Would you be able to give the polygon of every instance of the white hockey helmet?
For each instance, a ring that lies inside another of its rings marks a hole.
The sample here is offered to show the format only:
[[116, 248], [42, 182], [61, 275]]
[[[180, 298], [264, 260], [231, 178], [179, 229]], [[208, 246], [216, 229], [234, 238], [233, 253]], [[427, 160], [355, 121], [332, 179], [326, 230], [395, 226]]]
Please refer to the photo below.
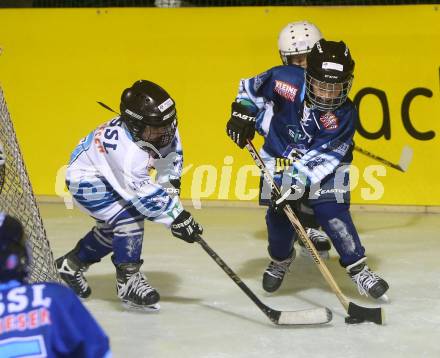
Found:
[[319, 29], [313, 24], [307, 21], [299, 21], [297, 22], [289, 23], [282, 29], [278, 37], [278, 44], [279, 52], [284, 65], [288, 64], [287, 57], [297, 55], [309, 53], [316, 42], [322, 38], [322, 35]]

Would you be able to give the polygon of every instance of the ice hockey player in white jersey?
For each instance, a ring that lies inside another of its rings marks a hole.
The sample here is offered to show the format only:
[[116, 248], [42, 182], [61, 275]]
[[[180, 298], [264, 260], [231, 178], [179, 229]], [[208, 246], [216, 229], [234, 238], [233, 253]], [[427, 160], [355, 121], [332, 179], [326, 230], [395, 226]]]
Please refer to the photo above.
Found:
[[[82, 238], [70, 252], [56, 260], [57, 267], [63, 280], [81, 297], [89, 297], [91, 291], [84, 274], [90, 265], [100, 261], [103, 257], [113, 251], [112, 260], [116, 268], [117, 294], [124, 304], [130, 307], [148, 310], [158, 309], [159, 293], [148, 283], [147, 278], [139, 269], [144, 261], [140, 259], [143, 240], [145, 219], [166, 225], [174, 236], [191, 243], [202, 233], [202, 228], [182, 206], [179, 196], [183, 156], [179, 134], [177, 128], [177, 116], [175, 102], [163, 88], [151, 81], [141, 80], [124, 90], [121, 97], [120, 116], [98, 127], [82, 140], [72, 154], [66, 176], [66, 184], [73, 197], [76, 204], [96, 220], [95, 226]], [[157, 172], [156, 177], [152, 178], [154, 168]]]

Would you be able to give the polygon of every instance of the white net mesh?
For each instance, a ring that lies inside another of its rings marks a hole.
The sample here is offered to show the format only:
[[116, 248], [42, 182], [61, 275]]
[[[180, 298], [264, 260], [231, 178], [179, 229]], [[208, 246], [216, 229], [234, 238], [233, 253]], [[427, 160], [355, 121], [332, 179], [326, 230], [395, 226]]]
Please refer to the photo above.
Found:
[[29, 242], [29, 246], [31, 251], [31, 273], [30, 282], [47, 281], [60, 281], [59, 276], [54, 264], [53, 254], [52, 254], [40, 214], [24, 163], [4, 97], [2, 89], [0, 87], [0, 142], [3, 146], [6, 161], [3, 179], [3, 185], [0, 195], [0, 210], [5, 212], [19, 219], [22, 223]]

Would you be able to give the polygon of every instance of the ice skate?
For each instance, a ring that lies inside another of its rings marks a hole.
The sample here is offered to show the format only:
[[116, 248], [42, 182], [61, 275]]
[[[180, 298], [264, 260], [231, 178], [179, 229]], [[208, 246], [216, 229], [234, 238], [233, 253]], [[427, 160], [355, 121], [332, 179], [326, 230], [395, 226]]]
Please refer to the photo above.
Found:
[[91, 293], [91, 289], [89, 286], [84, 274], [88, 269], [91, 263], [86, 263], [81, 261], [76, 255], [79, 250], [79, 242], [72, 251], [61, 257], [56, 260], [56, 266], [59, 273], [64, 282], [81, 298], [85, 298], [89, 297]]
[[[139, 271], [140, 267], [144, 261], [142, 259], [137, 263], [123, 263], [115, 265], [116, 268], [117, 284], [116, 288], [118, 297], [122, 300], [123, 304], [126, 308], [148, 311], [156, 311], [160, 309], [160, 305], [158, 303], [160, 299], [159, 293], [148, 283], [147, 279], [143, 273]], [[114, 264], [114, 260], [112, 256], [112, 260]]]
[[369, 269], [365, 262], [366, 258], [363, 258], [355, 263], [346, 267], [347, 271], [351, 278], [357, 285], [359, 293], [362, 295], [370, 296], [376, 299], [380, 299], [386, 302], [388, 301], [388, 297], [385, 294], [389, 287], [388, 283], [376, 274]]
[[[329, 259], [329, 251], [331, 248], [331, 244], [329, 239], [324, 232], [317, 229], [311, 228], [306, 228], [306, 232], [308, 236], [314, 245], [319, 254], [322, 259]], [[313, 258], [312, 257], [307, 249], [304, 245], [301, 240], [298, 240], [298, 244], [300, 245], [301, 249], [301, 256], [309, 258]]]
[[272, 260], [263, 275], [263, 289], [268, 292], [275, 292], [280, 286], [283, 280], [285, 275], [289, 270], [290, 265], [294, 261], [296, 254], [295, 248], [293, 249], [292, 256], [282, 261]]

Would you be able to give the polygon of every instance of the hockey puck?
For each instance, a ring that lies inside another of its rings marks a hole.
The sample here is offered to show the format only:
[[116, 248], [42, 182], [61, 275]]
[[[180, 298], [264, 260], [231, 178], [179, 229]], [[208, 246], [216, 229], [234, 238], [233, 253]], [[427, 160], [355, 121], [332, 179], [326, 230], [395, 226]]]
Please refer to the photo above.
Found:
[[351, 316], [347, 316], [346, 318], [345, 316], [345, 323], [350, 324], [358, 324], [364, 322], [365, 320], [361, 318]]

